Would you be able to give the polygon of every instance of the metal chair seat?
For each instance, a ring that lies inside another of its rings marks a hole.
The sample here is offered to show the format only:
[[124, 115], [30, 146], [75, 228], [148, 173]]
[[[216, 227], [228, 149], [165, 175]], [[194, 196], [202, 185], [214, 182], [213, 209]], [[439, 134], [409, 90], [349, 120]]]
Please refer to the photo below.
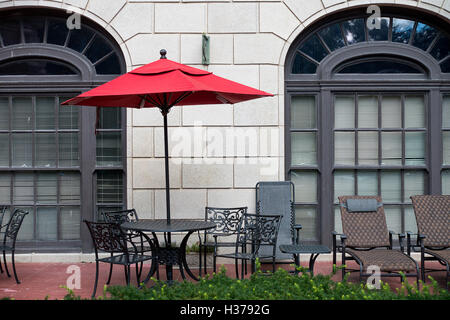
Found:
[[151, 256], [136, 254], [130, 254], [129, 253], [128, 258], [126, 254], [119, 254], [121, 255], [116, 255], [111, 257], [107, 257], [98, 259], [98, 261], [115, 264], [124, 265], [140, 263], [146, 261], [153, 259], [153, 257]]

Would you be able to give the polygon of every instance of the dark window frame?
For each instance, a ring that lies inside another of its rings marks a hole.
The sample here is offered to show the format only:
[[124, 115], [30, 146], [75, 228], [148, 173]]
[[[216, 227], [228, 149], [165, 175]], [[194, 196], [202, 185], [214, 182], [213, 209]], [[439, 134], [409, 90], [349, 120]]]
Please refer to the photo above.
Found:
[[[447, 167], [442, 165], [442, 126], [431, 125], [442, 121], [442, 95], [450, 91], [450, 74], [445, 74], [441, 72], [438, 62], [425, 51], [408, 45], [386, 41], [368, 41], [337, 49], [324, 58], [318, 67], [316, 74], [291, 74], [292, 65], [300, 43], [310, 35], [325, 27], [343, 20], [349, 20], [352, 16], [356, 17], [367, 16], [364, 8], [359, 8], [327, 16], [305, 29], [299, 37], [292, 43], [286, 58], [285, 70], [285, 179], [290, 181], [290, 171], [298, 168], [291, 165], [290, 119], [291, 97], [300, 94], [317, 94], [317, 99], [319, 110], [318, 126], [320, 126], [317, 143], [319, 180], [320, 189], [318, 209], [319, 227], [320, 231], [318, 235], [320, 243], [331, 245], [331, 233], [334, 229], [334, 180], [333, 173], [335, 169], [334, 162], [334, 131], [333, 98], [336, 93], [361, 94], [397, 93], [420, 94], [426, 92], [429, 111], [426, 115], [428, 134], [426, 140], [426, 144], [429, 149], [426, 153], [427, 160], [426, 165], [429, 170], [425, 181], [426, 192], [433, 194], [440, 194], [442, 185], [441, 172]], [[385, 56], [402, 59], [419, 65], [426, 71], [426, 75], [376, 74], [352, 75], [339, 75], [335, 74], [336, 67], [344, 63], [348, 63], [355, 59], [363, 59], [370, 56]], [[391, 16], [390, 29], [392, 29], [392, 17], [403, 18], [409, 20], [419, 17], [421, 21], [426, 22], [444, 31], [448, 26], [445, 21], [423, 12], [384, 6], [381, 8], [383, 15]], [[307, 170], [312, 168], [301, 168]], [[410, 38], [414, 37], [413, 33]]]

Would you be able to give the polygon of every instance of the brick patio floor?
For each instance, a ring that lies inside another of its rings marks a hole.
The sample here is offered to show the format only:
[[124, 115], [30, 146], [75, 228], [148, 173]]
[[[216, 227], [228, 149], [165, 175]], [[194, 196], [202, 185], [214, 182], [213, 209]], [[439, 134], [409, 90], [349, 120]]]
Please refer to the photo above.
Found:
[[[74, 290], [75, 294], [85, 298], [90, 298], [92, 292], [95, 275], [95, 263], [79, 263], [75, 264], [63, 263], [17, 263], [16, 267], [21, 284], [16, 284], [12, 272], [12, 268], [9, 264], [9, 270], [12, 276], [8, 278], [5, 272], [0, 275], [0, 298], [10, 297], [19, 300], [41, 300], [47, 298], [51, 300], [63, 298], [68, 291], [60, 286], [66, 285], [67, 281], [71, 274], [67, 273], [68, 267], [75, 265], [80, 268], [81, 282], [81, 288]], [[109, 269], [109, 265], [101, 263], [98, 289], [97, 290], [97, 295], [102, 295], [103, 287], [107, 279]], [[125, 281], [123, 267], [115, 265], [111, 285], [124, 285]], [[332, 270], [332, 262], [324, 261], [317, 261], [315, 267], [315, 274], [330, 274]], [[393, 278], [382, 278], [383, 282], [388, 282], [392, 289], [402, 286], [398, 277]], [[437, 280], [440, 286], [445, 287], [445, 272], [435, 272], [432, 277]], [[227, 270], [227, 274], [231, 277], [235, 277], [234, 264], [224, 264]], [[358, 282], [358, 274], [355, 273], [350, 276], [349, 280], [353, 282]], [[179, 280], [181, 279], [178, 269], [174, 269], [174, 277]], [[339, 272], [332, 277], [336, 281], [341, 280], [341, 273]], [[288, 264], [281, 264], [276, 267], [280, 267], [293, 270]], [[161, 279], [165, 279], [164, 267], [161, 267], [160, 272]], [[134, 269], [132, 269], [132, 283], [135, 284], [135, 276]], [[415, 278], [408, 278], [411, 285], [415, 280]], [[191, 268], [197, 275], [198, 269]], [[269, 266], [265, 265], [262, 269], [269, 268]], [[349, 264], [349, 267], [354, 267], [354, 265]], [[306, 267], [307, 263], [301, 263]], [[148, 270], [148, 266], [144, 271]]]

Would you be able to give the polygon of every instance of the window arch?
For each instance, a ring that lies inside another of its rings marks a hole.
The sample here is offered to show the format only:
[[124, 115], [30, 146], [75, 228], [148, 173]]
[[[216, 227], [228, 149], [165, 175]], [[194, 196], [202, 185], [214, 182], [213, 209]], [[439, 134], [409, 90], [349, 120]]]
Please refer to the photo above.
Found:
[[381, 8], [380, 29], [369, 30], [366, 25], [368, 16], [363, 8], [349, 10], [328, 16], [304, 30], [289, 49], [285, 65], [285, 109], [286, 179], [293, 181], [296, 188], [296, 220], [304, 227], [303, 240], [331, 244], [331, 230], [340, 230], [340, 215], [336, 196], [347, 194], [380, 195], [384, 199], [389, 227], [396, 232], [415, 231], [415, 220], [409, 196], [415, 194], [435, 194], [448, 193], [450, 188], [450, 129], [449, 125], [450, 85], [450, 60], [448, 22], [422, 12], [387, 6]]
[[23, 251], [78, 251], [91, 249], [90, 237], [81, 226], [82, 219], [96, 219], [101, 211], [107, 208], [115, 210], [126, 206], [126, 158], [124, 154], [126, 139], [126, 113], [123, 108], [99, 109], [64, 106], [59, 106], [63, 101], [112, 79], [125, 72], [124, 59], [116, 42], [97, 25], [88, 19], [81, 17], [81, 28], [69, 30], [65, 22], [70, 15], [58, 10], [24, 9], [0, 11], [0, 205], [6, 205], [12, 210], [18, 206], [30, 212], [25, 219], [18, 240]]

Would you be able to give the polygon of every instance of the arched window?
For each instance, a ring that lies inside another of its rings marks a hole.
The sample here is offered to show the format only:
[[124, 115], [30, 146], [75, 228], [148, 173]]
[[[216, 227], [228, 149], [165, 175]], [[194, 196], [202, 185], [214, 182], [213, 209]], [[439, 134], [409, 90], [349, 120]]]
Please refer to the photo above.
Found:
[[391, 7], [381, 7], [380, 29], [368, 29], [366, 8], [351, 10], [327, 17], [308, 28], [294, 41], [289, 51], [285, 65], [286, 179], [293, 181], [296, 188], [296, 220], [303, 225], [303, 238], [310, 241], [330, 244], [332, 230], [340, 231], [340, 214], [337, 197], [341, 195], [379, 195], [383, 198], [389, 228], [395, 232], [416, 231], [415, 220], [409, 196], [417, 194], [437, 194], [450, 193], [450, 90], [449, 23], [421, 12], [401, 10]]
[[60, 106], [60, 103], [86, 90], [112, 79], [125, 72], [124, 60], [117, 44], [94, 23], [82, 17], [80, 29], [69, 29], [66, 24], [69, 14], [55, 10], [20, 9], [0, 12], [0, 205], [9, 205], [9, 212], [19, 207], [29, 211], [18, 237], [22, 249], [30, 251], [51, 250], [61, 251], [87, 249], [91, 246], [88, 236], [81, 227], [82, 219], [95, 219], [98, 213], [106, 208], [117, 209], [125, 206], [125, 170], [126, 166], [124, 153], [125, 113], [122, 109], [99, 109], [99, 121], [96, 125], [96, 108]]

